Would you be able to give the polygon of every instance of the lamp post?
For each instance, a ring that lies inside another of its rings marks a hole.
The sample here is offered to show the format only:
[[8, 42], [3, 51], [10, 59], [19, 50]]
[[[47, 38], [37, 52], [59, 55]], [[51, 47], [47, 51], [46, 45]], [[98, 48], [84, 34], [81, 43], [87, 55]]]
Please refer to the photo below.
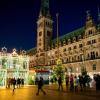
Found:
[[58, 27], [59, 29], [58, 24], [58, 20], [59, 14], [58, 13], [56, 14], [57, 24], [56, 22], [57, 26], [57, 47], [58, 57], [59, 59], [59, 34]]
[[57, 41], [56, 39], [57, 43], [57, 53], [58, 55], [56, 65], [56, 75], [63, 75], [62, 60], [60, 59], [59, 46], [59, 36], [58, 27], [59, 29], [58, 24], [58, 18], [59, 14], [57, 12], [56, 16], [57, 22]]

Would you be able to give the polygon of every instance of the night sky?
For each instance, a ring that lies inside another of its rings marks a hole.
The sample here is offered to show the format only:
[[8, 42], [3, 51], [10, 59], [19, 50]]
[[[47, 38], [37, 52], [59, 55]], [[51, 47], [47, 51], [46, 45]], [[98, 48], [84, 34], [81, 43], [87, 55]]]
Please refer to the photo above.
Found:
[[[36, 21], [37, 21], [40, 9], [40, 1], [42, 0], [0, 0], [0, 49], [5, 46], [7, 47], [10, 52], [13, 49], [11, 48], [15, 48], [18, 50], [23, 49], [27, 50], [32, 48], [36, 46]], [[56, 35], [56, 14], [58, 11], [59, 15], [59, 35], [63, 35], [76, 29], [81, 27], [85, 25], [86, 13], [87, 10], [90, 10], [92, 15], [95, 22], [97, 22], [97, 18], [98, 6], [98, 4], [100, 9], [100, 0], [50, 0], [50, 12], [54, 20], [54, 38]]]

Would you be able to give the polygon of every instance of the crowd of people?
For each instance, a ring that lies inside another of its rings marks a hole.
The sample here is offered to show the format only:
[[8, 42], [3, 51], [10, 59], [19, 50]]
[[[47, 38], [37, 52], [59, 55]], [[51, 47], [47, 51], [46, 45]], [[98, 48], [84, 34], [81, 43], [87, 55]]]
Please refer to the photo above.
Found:
[[80, 91], [82, 91], [86, 89], [86, 87], [89, 87], [89, 83], [91, 80], [89, 76], [85, 76], [79, 75], [78, 77], [71, 74], [70, 76], [66, 75], [65, 79], [67, 90], [69, 86], [69, 90], [71, 91], [75, 91], [76, 93], [80, 88]]
[[[63, 86], [65, 85], [63, 85], [65, 82], [66, 86], [66, 91], [72, 91], [76, 92], [81, 91], [85, 91], [89, 88], [91, 87], [95, 87], [96, 89], [96, 91], [100, 91], [100, 75], [98, 74], [94, 74], [93, 80], [92, 77], [91, 79], [89, 75], [81, 75], [77, 76], [72, 74], [70, 75], [66, 75], [64, 78], [64, 80], [60, 74], [59, 76], [54, 78], [54, 80], [53, 82], [53, 79], [51, 80], [52, 84], [55, 80], [56, 85], [58, 82], [58, 88], [59, 92], [61, 89], [63, 92]], [[15, 85], [17, 88], [21, 88], [19, 87], [24, 85], [24, 79], [22, 78], [16, 78], [18, 79], [12, 78], [7, 78], [7, 84], [6, 88], [14, 87], [13, 88], [13, 92], [14, 94]], [[39, 95], [40, 90], [42, 91], [44, 95], [47, 93], [43, 90], [44, 80], [42, 76], [40, 78], [36, 78], [36, 84], [38, 87], [36, 95]], [[89, 84], [92, 83], [92, 86]]]
[[11, 87], [15, 88], [16, 85], [17, 88], [21, 88], [19, 87], [24, 85], [24, 79], [22, 78], [16, 78], [18, 79], [14, 78], [7, 78], [6, 84], [6, 88], [11, 88]]
[[75, 91], [76, 92], [80, 90], [80, 91], [84, 91], [89, 88], [93, 87], [94, 89], [96, 87], [97, 92], [99, 89], [100, 91], [100, 76], [98, 73], [97, 75], [95, 74], [92, 80], [92, 77], [91, 79], [89, 75], [80, 75], [78, 76], [74, 75], [70, 74], [72, 75], [66, 75], [64, 80], [62, 77], [62, 76], [59, 75], [59, 77], [55, 79], [55, 77], [53, 82], [53, 80], [53, 78], [51, 82], [53, 83], [54, 82], [57, 83], [58, 81], [58, 90], [63, 90], [63, 85], [65, 82], [66, 86], [66, 90], [69, 91], [67, 90], [71, 91]]

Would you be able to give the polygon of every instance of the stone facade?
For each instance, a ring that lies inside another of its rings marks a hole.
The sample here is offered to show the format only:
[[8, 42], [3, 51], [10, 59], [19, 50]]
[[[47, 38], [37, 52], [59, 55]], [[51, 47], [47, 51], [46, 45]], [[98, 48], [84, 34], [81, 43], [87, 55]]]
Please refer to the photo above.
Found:
[[[43, 15], [41, 11], [40, 10], [39, 20], [38, 18], [37, 25], [37, 53], [32, 56], [31, 61], [31, 67], [38, 66], [42, 64], [41, 68], [42, 68], [44, 64], [44, 66], [50, 66], [52, 69], [56, 64], [56, 62], [58, 58], [58, 53], [59, 51], [59, 56], [62, 61], [64, 69], [65, 69], [69, 72], [76, 73], [80, 73], [82, 69], [82, 67], [85, 67], [87, 71], [91, 74], [98, 72], [100, 72], [100, 13], [98, 13], [98, 22], [96, 25], [94, 22], [92, 16], [91, 16], [89, 11], [87, 11], [86, 20], [85, 26], [76, 30], [66, 34], [63, 36], [59, 37], [59, 48], [57, 48], [57, 41], [52, 39], [52, 35], [53, 27], [52, 28], [53, 21], [51, 18], [51, 16], [48, 17], [48, 12], [47, 15]], [[45, 0], [43, 1], [47, 1], [49, 0]]]

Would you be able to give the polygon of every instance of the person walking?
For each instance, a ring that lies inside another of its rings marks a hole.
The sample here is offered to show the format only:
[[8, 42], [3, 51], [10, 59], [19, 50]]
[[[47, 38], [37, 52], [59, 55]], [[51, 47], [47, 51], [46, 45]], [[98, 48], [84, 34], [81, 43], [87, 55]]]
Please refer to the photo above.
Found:
[[14, 77], [12, 80], [13, 88], [12, 95], [16, 94], [15, 93], [15, 90], [16, 80]]
[[17, 88], [20, 88], [21, 80], [19, 77], [17, 80]]
[[80, 87], [80, 91], [83, 91], [83, 76], [79, 75], [79, 81]]
[[69, 78], [70, 82], [70, 91], [73, 91], [74, 89], [74, 81], [72, 73], [70, 76], [70, 80]]
[[75, 75], [74, 80], [74, 91], [77, 92], [78, 92], [78, 87], [79, 81], [78, 83], [78, 79]]
[[61, 87], [62, 92], [63, 90], [62, 81], [61, 74], [58, 79], [58, 85], [59, 85], [58, 89], [59, 91]]
[[38, 82], [38, 90], [36, 94], [37, 95], [39, 95], [39, 91], [41, 90], [45, 96], [46, 94], [46, 93], [43, 89], [43, 78], [41, 76], [40, 79]]
[[68, 91], [69, 79], [69, 75], [66, 75], [65, 79], [66, 85], [66, 90]]

